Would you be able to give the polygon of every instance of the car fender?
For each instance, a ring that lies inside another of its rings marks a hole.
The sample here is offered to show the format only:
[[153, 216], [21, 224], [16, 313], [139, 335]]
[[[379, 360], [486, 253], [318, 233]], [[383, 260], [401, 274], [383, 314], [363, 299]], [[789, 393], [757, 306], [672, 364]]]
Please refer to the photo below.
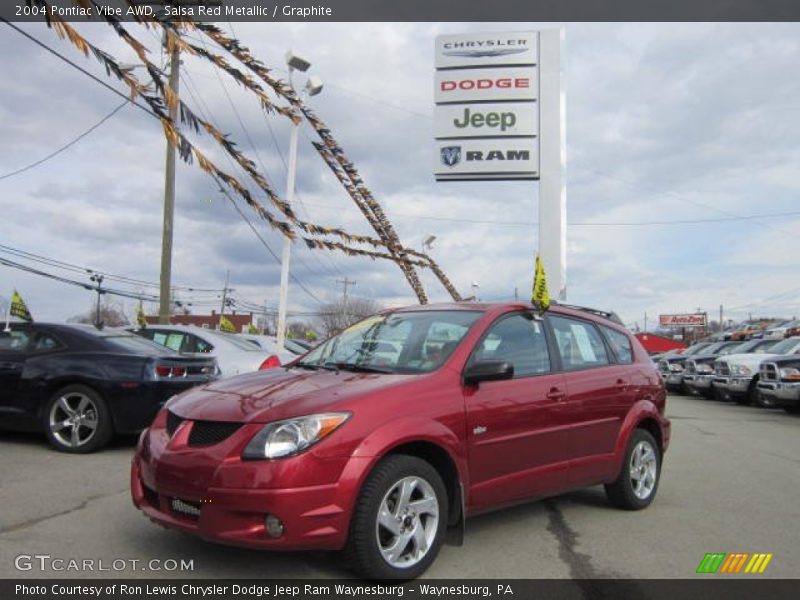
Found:
[[456, 467], [458, 479], [464, 492], [469, 489], [466, 449], [464, 444], [453, 430], [438, 421], [421, 417], [408, 416], [399, 418], [383, 425], [366, 436], [353, 451], [340, 477], [340, 488], [344, 493], [339, 496], [343, 499], [350, 498], [346, 506], [342, 506], [349, 515], [352, 511], [354, 502], [368, 475], [381, 460], [395, 449], [406, 444], [416, 442], [426, 442], [436, 445], [447, 453]]
[[658, 425], [661, 430], [662, 446], [662, 455], [666, 448], [664, 442], [668, 443], [669, 435], [665, 428], [665, 418], [659, 411], [656, 405], [649, 399], [643, 399], [638, 401], [632, 406], [622, 424], [615, 444], [614, 455], [614, 467], [615, 478], [619, 473], [622, 466], [629, 441], [631, 436], [640, 423], [648, 419], [654, 420]]

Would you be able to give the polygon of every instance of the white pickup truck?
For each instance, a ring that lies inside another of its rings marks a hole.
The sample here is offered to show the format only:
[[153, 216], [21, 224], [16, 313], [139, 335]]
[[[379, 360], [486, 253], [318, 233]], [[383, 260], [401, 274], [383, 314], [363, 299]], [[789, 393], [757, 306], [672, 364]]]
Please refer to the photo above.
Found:
[[764, 361], [788, 354], [800, 354], [800, 337], [791, 337], [759, 349], [752, 353], [726, 355], [715, 360], [713, 384], [715, 392], [720, 399], [730, 399], [740, 404], [753, 404], [764, 407], [773, 407], [770, 399], [764, 396], [758, 386], [760, 365]]

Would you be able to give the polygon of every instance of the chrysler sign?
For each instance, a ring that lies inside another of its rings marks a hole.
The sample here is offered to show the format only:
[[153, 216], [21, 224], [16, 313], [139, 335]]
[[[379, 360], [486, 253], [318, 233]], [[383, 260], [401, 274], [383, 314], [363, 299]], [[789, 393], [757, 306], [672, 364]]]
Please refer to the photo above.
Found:
[[705, 327], [707, 324], [707, 313], [696, 313], [692, 314], [675, 314], [659, 315], [659, 324], [663, 327]]
[[538, 63], [538, 41], [536, 32], [495, 33], [439, 36], [436, 41], [436, 56], [435, 65], [437, 69], [442, 69], [458, 67], [470, 67], [500, 65], [533, 65]]

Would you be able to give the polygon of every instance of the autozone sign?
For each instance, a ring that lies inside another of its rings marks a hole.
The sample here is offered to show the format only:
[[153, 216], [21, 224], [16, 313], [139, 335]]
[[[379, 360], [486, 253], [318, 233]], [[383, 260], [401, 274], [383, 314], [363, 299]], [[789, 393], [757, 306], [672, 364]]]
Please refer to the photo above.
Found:
[[504, 68], [487, 68], [448, 70], [436, 71], [434, 96], [437, 103], [487, 101], [504, 100], [536, 100], [538, 93], [538, 80], [535, 67], [508, 67]]
[[677, 314], [659, 315], [659, 322], [661, 326], [670, 327], [702, 327], [707, 325], [707, 315], [704, 313], [697, 313], [693, 314]]
[[434, 134], [436, 138], [493, 137], [518, 136], [534, 136], [538, 134], [538, 112], [532, 109], [528, 103], [478, 103], [476, 104], [449, 104], [436, 106], [434, 116]]

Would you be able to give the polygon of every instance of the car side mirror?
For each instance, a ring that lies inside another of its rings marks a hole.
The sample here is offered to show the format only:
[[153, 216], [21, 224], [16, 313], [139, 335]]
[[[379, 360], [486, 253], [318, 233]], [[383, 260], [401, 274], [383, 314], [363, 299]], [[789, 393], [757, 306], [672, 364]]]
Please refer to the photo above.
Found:
[[468, 366], [464, 374], [464, 381], [465, 385], [477, 385], [483, 381], [490, 381], [505, 380], [513, 378], [514, 372], [514, 368], [512, 364], [506, 361], [480, 361]]

